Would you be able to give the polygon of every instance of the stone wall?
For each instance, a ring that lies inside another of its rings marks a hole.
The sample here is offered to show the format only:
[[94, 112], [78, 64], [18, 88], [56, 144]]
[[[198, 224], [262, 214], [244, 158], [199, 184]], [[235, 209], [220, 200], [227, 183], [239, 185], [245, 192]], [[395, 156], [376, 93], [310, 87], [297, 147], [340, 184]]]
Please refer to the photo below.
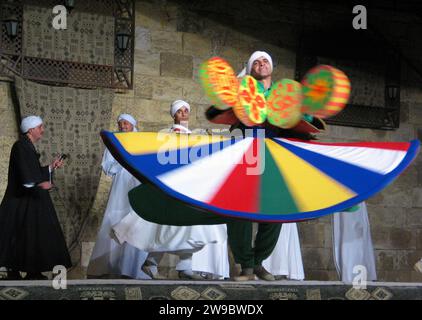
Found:
[[10, 90], [9, 83], [0, 81], [0, 197], [2, 200], [7, 184], [7, 180], [9, 160], [10, 153], [13, 143], [17, 140], [18, 136], [18, 131], [14, 108], [12, 103]]
[[[303, 19], [308, 25], [323, 24], [338, 15], [335, 5], [323, 10], [311, 2], [284, 1], [276, 6], [270, 1], [215, 1], [197, 1], [136, 1], [135, 89], [115, 95], [109, 129], [115, 129], [115, 120], [121, 112], [132, 113], [139, 121], [139, 128], [143, 131], [156, 131], [170, 126], [172, 122], [169, 113], [169, 104], [176, 99], [185, 99], [192, 105], [190, 128], [211, 128], [203, 115], [208, 103], [198, 83], [198, 66], [205, 59], [218, 54], [228, 60], [235, 70], [241, 70], [251, 52], [258, 49], [270, 51], [276, 66], [274, 78], [294, 78], [297, 40], [301, 27], [297, 24]], [[414, 163], [390, 186], [367, 202], [377, 263], [379, 281], [422, 281], [422, 276], [413, 270], [413, 265], [422, 255], [422, 160], [419, 156]], [[403, 58], [402, 63], [401, 119], [400, 128], [394, 131], [386, 131], [335, 126], [330, 126], [328, 131], [322, 138], [328, 141], [353, 141], [358, 140], [387, 141], [408, 141], [415, 138], [422, 139], [422, 79]], [[305, 270], [306, 280], [337, 280], [332, 255], [332, 235], [331, 216], [298, 224]], [[85, 267], [105, 209], [110, 183], [110, 179], [102, 175], [98, 192], [90, 214], [91, 218], [81, 239], [82, 264], [73, 269], [70, 277], [77, 278], [85, 276]], [[414, 19], [401, 16], [399, 11], [391, 28], [397, 36], [403, 49], [414, 59], [416, 53], [422, 50], [417, 41], [420, 27], [412, 24]], [[0, 132], [1, 150], [9, 151], [12, 136], [5, 138], [2, 132], [16, 132], [15, 127]], [[0, 101], [7, 100], [3, 83], [0, 87]], [[12, 123], [1, 118], [0, 131]], [[0, 109], [2, 113], [9, 109], [2, 103]], [[351, 8], [346, 15], [351, 20]], [[167, 259], [166, 264], [174, 263]], [[409, 33], [402, 30], [414, 30]]]

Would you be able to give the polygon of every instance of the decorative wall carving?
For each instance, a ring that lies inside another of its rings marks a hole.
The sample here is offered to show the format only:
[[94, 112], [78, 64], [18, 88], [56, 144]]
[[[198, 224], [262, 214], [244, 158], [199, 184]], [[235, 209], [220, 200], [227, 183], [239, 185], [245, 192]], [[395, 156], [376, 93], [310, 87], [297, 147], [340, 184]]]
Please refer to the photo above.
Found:
[[[54, 85], [66, 85], [75, 87], [90, 88], [104, 87], [108, 88], [133, 89], [133, 72], [135, 8], [135, 0], [94, 0], [77, 2], [77, 7], [67, 17], [68, 28], [64, 30], [55, 30], [52, 26], [54, 15], [51, 10], [58, 2], [50, 0], [39, 1], [29, 0], [22, 0], [11, 2], [0, 0], [1, 16], [2, 20], [12, 15], [19, 20], [18, 36], [13, 39], [7, 36], [5, 24], [1, 24], [0, 45], [0, 55], [2, 66], [0, 70], [2, 74], [14, 74], [24, 78]], [[131, 37], [127, 48], [123, 53], [116, 49], [115, 33], [123, 31]]]

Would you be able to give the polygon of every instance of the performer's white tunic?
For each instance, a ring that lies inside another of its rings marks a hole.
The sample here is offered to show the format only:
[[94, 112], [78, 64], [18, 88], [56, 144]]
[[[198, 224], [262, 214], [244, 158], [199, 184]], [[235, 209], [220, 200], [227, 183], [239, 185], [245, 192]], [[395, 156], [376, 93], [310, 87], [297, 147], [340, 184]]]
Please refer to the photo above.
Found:
[[[192, 257], [192, 270], [195, 271], [205, 272], [225, 278], [229, 278], [230, 274], [230, 268], [228, 256], [227, 232], [225, 223], [222, 225], [218, 225], [214, 226], [218, 229], [218, 232], [224, 232], [225, 241], [214, 243], [210, 243], [204, 246], [204, 248], [199, 251], [194, 253]], [[202, 226], [205, 227], [212, 227], [210, 226]]]
[[102, 167], [105, 174], [113, 177], [113, 180], [106, 209], [104, 215], [102, 223], [91, 257], [87, 272], [88, 275], [104, 275], [109, 274], [129, 276], [133, 278], [144, 279], [149, 278], [140, 269], [147, 256], [147, 253], [127, 244], [119, 245], [112, 237], [112, 231], [111, 227], [117, 223], [132, 210], [129, 203], [128, 194], [129, 190], [139, 185], [139, 181], [135, 178], [115, 160], [107, 149], [103, 155]]
[[[161, 225], [149, 222], [141, 218], [133, 211], [126, 216], [118, 223], [113, 227], [116, 239], [121, 243], [126, 242], [139, 249], [150, 252], [185, 253], [193, 253], [192, 260], [192, 271], [206, 272], [224, 277], [229, 277], [229, 267], [227, 245], [227, 233], [225, 224], [219, 225], [177, 226]], [[180, 125], [174, 125], [171, 130], [182, 133], [190, 133], [189, 130]]]
[[335, 213], [333, 216], [333, 246], [334, 260], [337, 271], [341, 280], [346, 283], [352, 283], [354, 278], [359, 275], [361, 278], [361, 272], [359, 268], [353, 274], [353, 268], [359, 265], [364, 266], [367, 271], [367, 281], [377, 280], [376, 270], [376, 266], [368, 216], [365, 202], [361, 202], [359, 210], [352, 212]]
[[274, 275], [284, 275], [289, 279], [300, 280], [304, 280], [304, 272], [299, 237], [296, 223], [283, 223], [277, 243], [271, 255], [267, 259], [262, 262], [265, 269]]

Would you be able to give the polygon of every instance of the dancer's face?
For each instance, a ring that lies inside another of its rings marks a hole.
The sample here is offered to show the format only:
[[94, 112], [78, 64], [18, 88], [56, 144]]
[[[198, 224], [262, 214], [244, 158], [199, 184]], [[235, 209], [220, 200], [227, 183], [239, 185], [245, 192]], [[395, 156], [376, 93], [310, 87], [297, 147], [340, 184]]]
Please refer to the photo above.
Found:
[[271, 76], [272, 70], [271, 71], [271, 66], [269, 60], [264, 57], [260, 57], [253, 62], [251, 69], [251, 75], [257, 80], [261, 80]]

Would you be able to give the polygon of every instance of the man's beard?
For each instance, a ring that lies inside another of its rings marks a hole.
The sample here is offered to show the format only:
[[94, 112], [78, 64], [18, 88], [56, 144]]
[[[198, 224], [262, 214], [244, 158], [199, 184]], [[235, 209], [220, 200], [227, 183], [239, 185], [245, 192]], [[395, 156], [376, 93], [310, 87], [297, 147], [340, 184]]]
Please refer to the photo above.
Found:
[[250, 75], [253, 76], [256, 80], [260, 81], [268, 78], [271, 77], [271, 73], [265, 74], [264, 75], [260, 74], [259, 74], [254, 73]]

